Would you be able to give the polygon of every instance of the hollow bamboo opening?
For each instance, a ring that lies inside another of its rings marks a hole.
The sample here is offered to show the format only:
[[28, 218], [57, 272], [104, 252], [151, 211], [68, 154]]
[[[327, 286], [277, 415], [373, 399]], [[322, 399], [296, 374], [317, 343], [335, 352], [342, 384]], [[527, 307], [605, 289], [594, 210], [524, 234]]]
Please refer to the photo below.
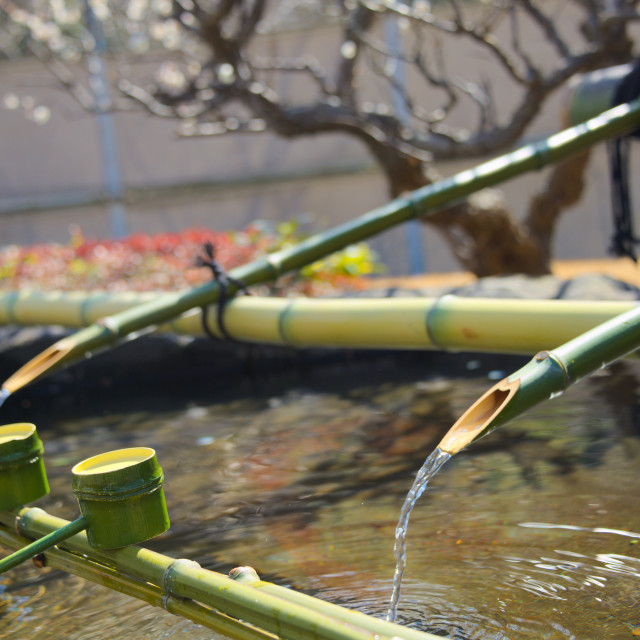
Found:
[[14, 424], [3, 425], [0, 429], [0, 445], [15, 440], [24, 440], [36, 432], [36, 427], [31, 423], [12, 423]]
[[510, 401], [520, 386], [520, 378], [510, 382], [506, 377], [490, 389], [471, 405], [454, 424], [438, 445], [440, 449], [452, 455], [459, 451], [485, 432]]
[[73, 345], [71, 341], [61, 340], [33, 358], [14, 373], [3, 383], [2, 388], [9, 393], [14, 393], [34, 380], [44, 373], [51, 369], [71, 351]]
[[88, 475], [102, 473], [110, 473], [148, 460], [155, 455], [155, 451], [147, 447], [133, 447], [135, 448], [121, 449], [96, 455], [76, 464], [72, 469], [72, 473], [76, 475]]

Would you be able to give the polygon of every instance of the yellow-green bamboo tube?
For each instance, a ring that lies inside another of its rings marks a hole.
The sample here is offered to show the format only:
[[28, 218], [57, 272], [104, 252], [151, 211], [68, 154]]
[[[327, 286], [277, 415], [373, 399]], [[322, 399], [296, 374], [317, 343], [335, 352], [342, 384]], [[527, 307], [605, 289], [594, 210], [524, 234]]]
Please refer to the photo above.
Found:
[[46, 324], [73, 327], [81, 327], [109, 315], [164, 296], [163, 292], [124, 292], [114, 293], [103, 291], [86, 292], [82, 291], [69, 292], [65, 291], [42, 291], [25, 289], [20, 291], [0, 292], [0, 324], [9, 324], [14, 323], [28, 325]]
[[433, 306], [428, 318], [429, 332], [434, 344], [443, 348], [474, 351], [483, 350], [508, 353], [533, 353], [552, 344], [560, 344], [573, 338], [607, 320], [636, 306], [636, 302], [613, 302], [558, 300], [497, 299], [468, 298], [452, 296], [444, 296]]
[[87, 528], [87, 522], [82, 516], [66, 525], [30, 543], [4, 558], [0, 559], [0, 573], [3, 573], [44, 552], [57, 544], [61, 543], [65, 540], [78, 532]]
[[[264, 298], [252, 296], [233, 299], [241, 304], [232, 306], [229, 302], [224, 311], [224, 320], [226, 328], [235, 339], [266, 344], [287, 344], [282, 338], [280, 330], [281, 316], [286, 312], [293, 300], [281, 298]], [[221, 338], [223, 337], [215, 321], [216, 314], [213, 308], [208, 312], [209, 325], [213, 332]], [[200, 325], [200, 317], [183, 318], [176, 322], [175, 327]]]
[[[85, 532], [81, 532], [60, 544], [61, 548], [72, 550], [98, 562], [106, 564], [121, 572], [134, 578], [150, 582], [157, 585], [161, 584], [164, 574], [172, 559], [144, 548], [135, 545], [115, 550], [101, 550], [93, 549], [89, 543]], [[16, 519], [19, 523], [17, 528], [26, 535], [34, 538], [43, 536], [64, 526], [67, 521], [52, 515], [39, 508], [22, 508], [17, 512], [6, 512], [0, 511], [0, 523], [10, 528], [15, 528]]]
[[[377, 636], [381, 640], [395, 637], [410, 640], [437, 640], [436, 636], [413, 630], [343, 608], [339, 618], [329, 613], [329, 608], [310, 596], [303, 596], [295, 601], [232, 580], [226, 576], [194, 566], [137, 546], [132, 546], [116, 550], [96, 550], [91, 548], [83, 532], [63, 542], [64, 548], [85, 556], [90, 560], [105, 564], [131, 577], [165, 587], [171, 595], [190, 599], [215, 608], [226, 614], [291, 640], [371, 640]], [[26, 508], [18, 511], [19, 529], [27, 535], [37, 538], [65, 525], [67, 521], [50, 515], [38, 508]], [[0, 523], [7, 527], [15, 526], [16, 513], [0, 512]]]
[[[298, 347], [328, 347], [461, 350], [530, 354], [546, 347], [550, 343], [563, 343], [606, 320], [634, 307], [637, 303], [622, 301], [585, 301], [469, 298], [447, 295], [439, 298], [332, 299], [240, 297], [229, 302], [225, 310], [225, 323], [231, 335], [241, 341]], [[75, 327], [94, 322], [107, 313], [129, 308], [163, 294], [48, 293], [21, 292], [16, 296], [10, 293], [0, 294], [0, 324], [9, 321], [22, 324], [58, 324]], [[193, 335], [202, 335], [201, 316], [198, 309], [166, 326], [171, 331]], [[215, 324], [216, 315], [212, 309], [209, 314], [212, 331], [222, 337]]]
[[[162, 608], [172, 614], [180, 616], [237, 640], [271, 640], [278, 637], [234, 619], [210, 608], [187, 599], [166, 597], [164, 592], [154, 585], [125, 576], [106, 566], [98, 564], [60, 549], [52, 548], [46, 552], [46, 565], [72, 574], [97, 584], [140, 600], [157, 607]], [[9, 548], [20, 548], [30, 541], [4, 530], [0, 526], [0, 544]]]
[[409, 348], [420, 345], [426, 348], [433, 346], [429, 338], [425, 318], [425, 310], [434, 303], [432, 299], [421, 304], [414, 299], [404, 298], [393, 300], [324, 300], [321, 305], [315, 305], [313, 300], [300, 298], [293, 300], [281, 315], [280, 326], [283, 342], [293, 346], [306, 346], [313, 345], [391, 348]]
[[200, 602], [207, 597], [211, 605], [224, 611], [235, 617], [249, 621], [256, 625], [293, 640], [304, 640], [324, 638], [335, 640], [348, 638], [370, 640], [375, 636], [382, 638], [392, 638], [402, 633], [400, 629], [397, 634], [390, 629], [385, 633], [382, 628], [375, 634], [357, 627], [357, 621], [351, 619], [349, 626], [331, 617], [300, 605], [292, 603], [234, 582], [227, 584], [211, 577], [205, 569], [186, 567], [176, 568], [169, 579], [170, 591], [178, 596], [190, 598]]
[[[260, 580], [255, 571], [248, 567], [243, 567], [239, 570], [249, 569], [248, 573], [253, 572], [255, 578], [246, 578], [244, 583], [262, 591], [276, 596], [287, 601], [311, 608], [318, 612], [325, 613], [337, 619], [347, 622], [357, 619], [357, 624], [363, 628], [375, 632], [379, 630], [379, 620], [358, 612], [343, 608], [338, 605], [321, 600], [282, 586]], [[424, 640], [424, 633], [403, 628], [402, 637], [408, 640]]]

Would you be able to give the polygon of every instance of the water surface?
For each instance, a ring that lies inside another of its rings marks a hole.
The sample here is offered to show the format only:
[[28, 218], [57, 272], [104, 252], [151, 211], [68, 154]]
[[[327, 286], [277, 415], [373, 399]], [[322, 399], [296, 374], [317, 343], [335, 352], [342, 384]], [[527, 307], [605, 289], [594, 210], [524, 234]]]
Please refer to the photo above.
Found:
[[[244, 398], [200, 390], [173, 403], [169, 389], [128, 402], [126, 409], [104, 405], [95, 397], [80, 401], [40, 398], [36, 406], [11, 397], [2, 409], [3, 421], [36, 421], [45, 449], [52, 494], [36, 504], [71, 520], [79, 514], [71, 490], [71, 466], [85, 458], [116, 447], [153, 446], [164, 471], [171, 530], [146, 545], [170, 556], [190, 558], [225, 574], [236, 565], [253, 565], [262, 577], [385, 618], [394, 579], [394, 534], [403, 502], [421, 464], [462, 411], [493, 383], [478, 368], [476, 378], [435, 379], [418, 367], [403, 376], [382, 369], [379, 381], [333, 371], [329, 382], [312, 381], [244, 392]], [[569, 392], [533, 410], [454, 456], [435, 476], [413, 510], [407, 541], [407, 562], [397, 622], [452, 638], [477, 640], [581, 638], [632, 639], [640, 627], [640, 430], [638, 401], [640, 362], [628, 361], [574, 387]], [[72, 640], [213, 638], [215, 633], [111, 591], [56, 571], [24, 566], [0, 578], [0, 637], [10, 640], [68, 638]]]

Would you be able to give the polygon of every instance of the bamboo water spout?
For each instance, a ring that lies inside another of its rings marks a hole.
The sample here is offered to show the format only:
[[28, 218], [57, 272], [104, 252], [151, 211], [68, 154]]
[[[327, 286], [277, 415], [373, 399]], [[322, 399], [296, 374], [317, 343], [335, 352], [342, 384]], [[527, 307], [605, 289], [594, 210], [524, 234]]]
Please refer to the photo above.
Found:
[[571, 385], [593, 372], [630, 353], [640, 347], [640, 305], [580, 335], [552, 351], [540, 351], [528, 364], [499, 382], [482, 395], [454, 424], [428, 458], [418, 474], [404, 504], [396, 532], [395, 554], [396, 562], [393, 591], [387, 619], [395, 619], [406, 558], [405, 538], [410, 515], [416, 500], [425, 489], [428, 481], [450, 457], [477, 439], [538, 403], [561, 394]]
[[525, 366], [499, 382], [482, 395], [456, 422], [437, 446], [448, 454], [455, 454], [472, 442], [537, 404], [561, 394], [570, 386], [586, 376], [606, 366], [632, 352], [640, 347], [640, 305], [604, 323], [551, 351], [541, 351]]
[[[229, 275], [232, 279], [229, 295], [237, 292], [232, 280], [240, 281], [248, 286], [274, 279], [282, 274], [302, 267], [348, 245], [365, 239], [408, 220], [426, 215], [430, 211], [482, 189], [499, 183], [528, 171], [539, 169], [605, 139], [619, 136], [637, 127], [640, 122], [640, 99], [631, 103], [618, 106], [588, 121], [565, 130], [545, 140], [534, 143], [436, 183], [426, 186], [327, 232], [315, 235], [297, 245], [232, 270]], [[132, 309], [109, 316], [72, 336], [63, 339], [27, 363], [2, 384], [5, 396], [56, 369], [80, 359], [87, 353], [110, 346], [137, 332], [169, 321], [192, 309], [216, 303], [220, 296], [218, 282], [213, 281], [189, 291], [170, 294]]]

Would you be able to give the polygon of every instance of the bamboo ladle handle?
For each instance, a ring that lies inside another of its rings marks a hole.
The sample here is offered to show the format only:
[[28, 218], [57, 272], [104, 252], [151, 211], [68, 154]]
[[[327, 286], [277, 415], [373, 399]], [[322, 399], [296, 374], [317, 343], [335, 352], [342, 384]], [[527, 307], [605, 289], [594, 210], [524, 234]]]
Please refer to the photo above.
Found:
[[87, 528], [87, 521], [83, 516], [70, 523], [22, 548], [10, 555], [0, 560], [0, 574], [36, 556], [68, 538], [73, 536]]

